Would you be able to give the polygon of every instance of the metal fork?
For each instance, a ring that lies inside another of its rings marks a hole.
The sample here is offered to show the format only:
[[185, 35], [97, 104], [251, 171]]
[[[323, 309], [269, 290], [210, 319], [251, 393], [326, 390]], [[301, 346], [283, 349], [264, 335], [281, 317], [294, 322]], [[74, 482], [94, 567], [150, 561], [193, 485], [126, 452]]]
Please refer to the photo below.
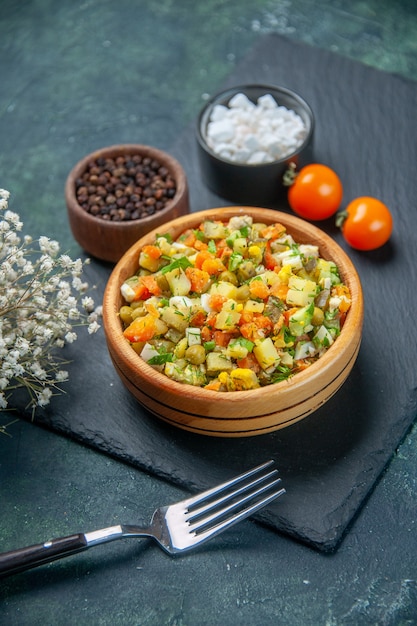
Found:
[[275, 461], [270, 460], [226, 482], [195, 496], [174, 504], [156, 509], [148, 527], [140, 527], [133, 525], [118, 525], [99, 530], [51, 540], [44, 543], [0, 554], [0, 576], [5, 576], [21, 572], [85, 550], [96, 545], [124, 538], [148, 537], [154, 539], [161, 548], [171, 555], [190, 550], [217, 535], [236, 523], [250, 516], [286, 492], [281, 486], [277, 469], [271, 469]]

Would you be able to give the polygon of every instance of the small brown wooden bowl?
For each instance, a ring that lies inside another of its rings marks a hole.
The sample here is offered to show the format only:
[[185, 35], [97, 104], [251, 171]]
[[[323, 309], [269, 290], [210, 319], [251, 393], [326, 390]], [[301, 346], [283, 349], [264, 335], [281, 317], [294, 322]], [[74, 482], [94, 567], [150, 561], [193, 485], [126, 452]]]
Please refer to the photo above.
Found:
[[351, 290], [352, 304], [341, 332], [335, 342], [321, 358], [305, 370], [282, 382], [253, 390], [221, 393], [175, 382], [153, 368], [140, 358], [125, 339], [118, 313], [123, 303], [120, 288], [124, 280], [137, 272], [139, 252], [143, 246], [153, 242], [157, 231], [147, 234], [126, 253], [113, 270], [105, 290], [103, 305], [103, 323], [110, 355], [116, 370], [124, 384], [141, 404], [156, 416], [177, 427], [200, 434], [222, 437], [241, 437], [265, 434], [288, 426], [306, 417], [325, 403], [342, 385], [352, 369], [360, 347], [363, 319], [363, 297], [359, 277], [350, 259], [335, 241], [315, 226], [296, 217], [273, 210], [250, 207], [230, 207], [212, 209], [179, 218], [165, 225], [163, 231], [175, 238], [185, 229], [197, 227], [203, 219], [227, 220], [236, 215], [252, 215], [255, 221], [269, 224], [277, 222], [282, 223], [298, 243], [312, 243], [319, 246], [320, 256], [337, 264], [342, 280]]
[[[148, 232], [169, 221], [189, 212], [189, 191], [185, 172], [179, 162], [165, 152], [149, 146], [137, 144], [121, 144], [100, 149], [86, 156], [77, 163], [68, 175], [65, 186], [65, 196], [69, 221], [74, 238], [87, 253], [98, 259], [114, 263], [118, 261], [127, 250]], [[163, 209], [150, 216], [134, 220], [124, 221], [106, 221], [89, 213], [81, 207], [77, 200], [76, 193], [76, 181], [85, 171], [90, 163], [100, 157], [111, 158], [127, 155], [139, 155], [157, 160], [161, 165], [166, 167], [176, 183], [176, 194]]]

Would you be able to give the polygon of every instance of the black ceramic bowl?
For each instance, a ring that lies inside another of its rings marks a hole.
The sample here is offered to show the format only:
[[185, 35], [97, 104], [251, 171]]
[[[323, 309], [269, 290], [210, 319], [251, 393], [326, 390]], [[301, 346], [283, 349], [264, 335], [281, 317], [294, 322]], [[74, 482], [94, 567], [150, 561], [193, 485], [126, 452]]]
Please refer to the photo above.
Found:
[[[295, 92], [285, 88], [268, 85], [244, 85], [231, 88], [216, 95], [205, 105], [198, 118], [197, 127], [197, 138], [199, 162], [204, 183], [216, 194], [232, 202], [256, 206], [277, 206], [287, 190], [282, 181], [283, 176], [290, 162], [295, 163], [299, 168], [312, 161], [312, 150], [314, 127], [314, 118], [312, 110], [305, 100]], [[233, 161], [218, 155], [207, 143], [207, 129], [213, 110], [216, 105], [228, 106], [231, 99], [238, 94], [244, 94], [255, 105], [260, 97], [270, 94], [279, 106], [283, 106], [295, 112], [303, 121], [305, 128], [305, 136], [302, 142], [295, 150], [283, 157], [267, 163], [253, 164]]]

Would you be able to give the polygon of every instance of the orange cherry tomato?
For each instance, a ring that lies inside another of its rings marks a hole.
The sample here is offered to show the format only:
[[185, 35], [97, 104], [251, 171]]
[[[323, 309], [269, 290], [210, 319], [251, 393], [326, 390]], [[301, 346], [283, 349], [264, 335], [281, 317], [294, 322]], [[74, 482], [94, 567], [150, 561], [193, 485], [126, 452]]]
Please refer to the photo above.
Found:
[[343, 187], [340, 178], [332, 169], [325, 165], [321, 164], [311, 164], [302, 168], [295, 178], [294, 182], [289, 186], [288, 193], [288, 201], [291, 208], [296, 214], [305, 219], [314, 221], [327, 219], [336, 213], [341, 203], [343, 195]]
[[345, 239], [348, 244], [355, 249], [364, 251], [373, 250], [382, 246], [388, 241], [391, 235], [393, 227], [393, 220], [390, 212], [386, 205], [376, 198], [364, 196], [357, 198], [350, 202], [341, 215], [343, 220], [341, 224], [342, 232]]

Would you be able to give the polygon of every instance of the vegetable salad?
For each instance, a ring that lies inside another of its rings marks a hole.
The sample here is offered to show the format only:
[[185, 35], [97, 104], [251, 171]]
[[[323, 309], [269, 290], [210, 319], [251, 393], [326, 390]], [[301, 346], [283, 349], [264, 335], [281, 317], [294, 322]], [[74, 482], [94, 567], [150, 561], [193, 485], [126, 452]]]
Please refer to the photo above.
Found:
[[118, 312], [124, 326], [124, 335], [138, 354], [149, 364], [175, 381], [223, 392], [254, 389], [281, 381], [311, 365], [333, 344], [340, 332], [351, 303], [351, 295], [347, 286], [342, 283], [335, 263], [321, 258], [317, 246], [297, 243], [281, 224], [255, 223], [251, 216], [235, 216], [227, 222], [205, 220], [197, 228], [184, 231], [174, 242], [168, 234], [157, 235], [154, 244], [144, 246], [140, 253], [138, 272], [120, 286], [125, 303]]

